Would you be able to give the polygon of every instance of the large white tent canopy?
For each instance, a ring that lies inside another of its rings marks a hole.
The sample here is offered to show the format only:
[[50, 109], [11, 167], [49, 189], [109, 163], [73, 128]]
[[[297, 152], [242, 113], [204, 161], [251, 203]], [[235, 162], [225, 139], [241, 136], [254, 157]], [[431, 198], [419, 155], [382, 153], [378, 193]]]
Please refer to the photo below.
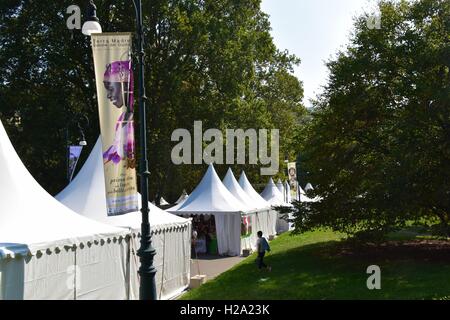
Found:
[[[189, 283], [190, 273], [190, 221], [164, 211], [149, 202], [149, 218], [152, 234], [152, 243], [156, 251], [154, 265], [157, 269], [156, 279], [159, 299], [171, 298], [186, 288]], [[104, 175], [102, 157], [101, 142], [99, 138], [86, 162], [74, 180], [60, 193], [55, 197], [62, 203], [82, 216], [114, 226], [130, 229], [134, 235], [132, 243], [135, 253], [139, 246], [139, 242], [142, 217], [140, 212], [134, 212], [122, 215], [112, 216], [107, 216]], [[131, 262], [131, 299], [138, 299], [138, 276], [137, 271], [139, 258], [133, 255]], [[141, 198], [139, 194], [139, 202], [141, 207]]]
[[57, 201], [36, 182], [23, 164], [12, 145], [1, 122], [0, 123], [0, 192], [1, 196], [0, 207], [0, 299], [127, 299], [126, 272], [126, 238], [129, 231], [96, 222], [80, 216]]

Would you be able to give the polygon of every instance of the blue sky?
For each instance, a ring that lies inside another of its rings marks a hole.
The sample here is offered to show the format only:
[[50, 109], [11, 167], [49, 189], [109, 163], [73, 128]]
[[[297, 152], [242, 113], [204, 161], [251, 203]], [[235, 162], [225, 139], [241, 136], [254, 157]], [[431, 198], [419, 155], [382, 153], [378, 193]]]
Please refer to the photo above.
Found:
[[278, 48], [282, 50], [287, 49], [302, 60], [301, 65], [295, 69], [295, 74], [303, 83], [305, 94], [304, 102], [306, 106], [310, 106], [309, 99], [314, 97], [316, 93], [320, 92], [320, 87], [326, 84], [328, 73], [324, 63], [346, 44], [352, 29], [353, 17], [359, 15], [369, 8], [373, 8], [375, 2], [370, 0], [262, 0], [261, 9], [269, 15], [272, 28], [271, 33]]

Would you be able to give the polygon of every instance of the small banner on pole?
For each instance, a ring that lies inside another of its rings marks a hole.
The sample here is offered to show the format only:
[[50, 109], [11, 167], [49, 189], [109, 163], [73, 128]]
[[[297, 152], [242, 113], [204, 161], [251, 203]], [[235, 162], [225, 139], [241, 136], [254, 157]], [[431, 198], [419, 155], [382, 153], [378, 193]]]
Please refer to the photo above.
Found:
[[291, 187], [291, 197], [295, 197], [296, 199], [297, 187], [297, 177], [296, 166], [296, 162], [289, 162], [288, 165], [288, 175], [289, 183]]
[[138, 211], [138, 198], [136, 176], [136, 166], [134, 132], [133, 86], [133, 71], [131, 65], [131, 49], [132, 37], [131, 33], [104, 33], [91, 35], [96, 80], [97, 96], [99, 107], [100, 128], [101, 132], [106, 191], [107, 211], [108, 216], [120, 215], [130, 212]]
[[73, 175], [78, 161], [82, 150], [83, 146], [82, 146], [73, 145], [69, 146], [69, 169], [68, 167], [69, 182], [72, 181]]

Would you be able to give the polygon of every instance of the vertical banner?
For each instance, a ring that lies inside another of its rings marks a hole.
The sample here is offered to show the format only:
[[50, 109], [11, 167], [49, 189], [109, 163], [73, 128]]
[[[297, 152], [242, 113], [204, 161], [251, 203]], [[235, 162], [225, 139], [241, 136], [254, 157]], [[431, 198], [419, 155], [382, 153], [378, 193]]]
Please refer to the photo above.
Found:
[[296, 198], [297, 188], [297, 177], [296, 166], [296, 162], [289, 162], [288, 165], [288, 175], [289, 183], [291, 187], [291, 196], [292, 198]]
[[80, 156], [83, 146], [80, 146], [72, 145], [68, 147], [69, 149], [68, 169], [68, 172], [69, 182], [72, 180], [75, 169], [76, 166]]
[[107, 209], [108, 216], [124, 214], [129, 212], [138, 211], [138, 198], [136, 176], [136, 166], [134, 132], [133, 86], [133, 71], [131, 65], [131, 48], [132, 38], [131, 33], [104, 33], [91, 35], [95, 71], [98, 103], [105, 178]]

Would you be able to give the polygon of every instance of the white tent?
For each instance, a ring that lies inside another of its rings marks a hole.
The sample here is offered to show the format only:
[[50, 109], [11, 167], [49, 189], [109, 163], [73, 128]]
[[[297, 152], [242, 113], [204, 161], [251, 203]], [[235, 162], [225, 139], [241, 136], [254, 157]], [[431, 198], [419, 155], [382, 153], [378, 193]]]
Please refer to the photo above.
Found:
[[[101, 142], [99, 138], [86, 162], [76, 177], [56, 198], [68, 207], [83, 216], [111, 225], [126, 228], [132, 231], [133, 235], [132, 245], [133, 249], [130, 261], [131, 272], [130, 277], [131, 286], [130, 299], [138, 299], [139, 282], [137, 271], [139, 264], [139, 259], [135, 254], [140, 245], [141, 213], [136, 212], [115, 216], [107, 216]], [[191, 226], [189, 220], [168, 213], [149, 203], [149, 218], [152, 234], [152, 244], [156, 251], [154, 262], [157, 271], [156, 275], [157, 291], [159, 299], [168, 299], [182, 291], [188, 286], [190, 277], [190, 232]], [[141, 198], [139, 194], [139, 201], [141, 204]]]
[[169, 204], [162, 196], [160, 200], [160, 205], [163, 206], [169, 205]]
[[81, 217], [57, 201], [37, 183], [20, 160], [0, 121], [0, 299], [128, 299], [126, 278], [127, 242], [128, 231], [103, 224]]
[[259, 193], [255, 191], [253, 187], [249, 181], [244, 171], [243, 170], [239, 179], [239, 184], [241, 187], [249, 196], [253, 201], [254, 206], [258, 208], [269, 208], [270, 204], [263, 199], [259, 194]]
[[240, 255], [242, 250], [240, 238], [241, 234], [241, 215], [248, 210], [248, 207], [231, 194], [219, 178], [212, 164], [210, 164], [205, 174], [200, 182], [187, 199], [181, 204], [167, 210], [169, 212], [179, 215], [214, 215], [216, 228], [218, 251], [219, 255], [229, 255], [233, 256]]
[[243, 170], [239, 179], [239, 184], [241, 187], [253, 201], [253, 205], [257, 208], [262, 211], [267, 210], [268, 212], [266, 222], [261, 218], [259, 222], [258, 229], [262, 231], [265, 236], [274, 235], [276, 234], [276, 212], [271, 209], [271, 204], [262, 198], [255, 190], [249, 181], [244, 171]]
[[267, 234], [269, 229], [270, 213], [270, 208], [258, 208], [250, 197], [242, 188], [239, 184], [234, 175], [230, 167], [226, 175], [223, 180], [223, 183], [228, 190], [239, 200], [248, 206], [249, 210], [248, 212], [251, 213], [251, 221], [252, 231], [251, 235], [246, 237], [242, 237], [241, 242], [241, 246], [247, 248], [255, 248], [256, 246], [257, 234], [256, 236], [257, 231], [261, 230], [262, 232]]
[[[270, 178], [265, 188], [261, 194], [261, 196], [273, 206], [293, 206], [289, 203], [285, 202], [284, 195], [279, 191], [278, 187], [274, 183], [272, 178]], [[276, 229], [277, 233], [281, 233], [290, 230], [288, 222], [284, 220], [278, 212], [274, 211], [276, 222]], [[291, 214], [288, 215], [291, 217]]]
[[[277, 184], [276, 182], [276, 186], [280, 192], [283, 196], [284, 199], [285, 197], [284, 198], [285, 193], [285, 190], [283, 182], [282, 183], [281, 179], [278, 179]], [[285, 199], [282, 200], [285, 201]]]
[[[312, 199], [307, 196], [305, 191], [301, 188], [300, 184], [297, 181], [297, 191], [296, 200], [302, 202], [316, 202], [321, 200], [321, 198], [320, 196], [316, 196], [316, 197]], [[309, 183], [310, 187], [309, 189], [312, 189], [312, 187]]]
[[186, 191], [187, 190], [183, 190], [182, 194], [180, 196], [176, 202], [174, 203], [177, 204], [178, 204], [182, 202], [189, 197], [189, 196]]
[[[284, 205], [285, 203], [283, 193], [279, 191], [279, 189], [274, 183], [272, 178], [269, 178], [269, 180], [263, 191], [262, 190], [261, 197], [262, 197], [268, 202], [272, 205], [276, 206], [279, 205]], [[280, 182], [282, 185], [281, 181]]]
[[311, 183], [307, 183], [305, 187], [305, 191], [314, 190], [314, 189]]

